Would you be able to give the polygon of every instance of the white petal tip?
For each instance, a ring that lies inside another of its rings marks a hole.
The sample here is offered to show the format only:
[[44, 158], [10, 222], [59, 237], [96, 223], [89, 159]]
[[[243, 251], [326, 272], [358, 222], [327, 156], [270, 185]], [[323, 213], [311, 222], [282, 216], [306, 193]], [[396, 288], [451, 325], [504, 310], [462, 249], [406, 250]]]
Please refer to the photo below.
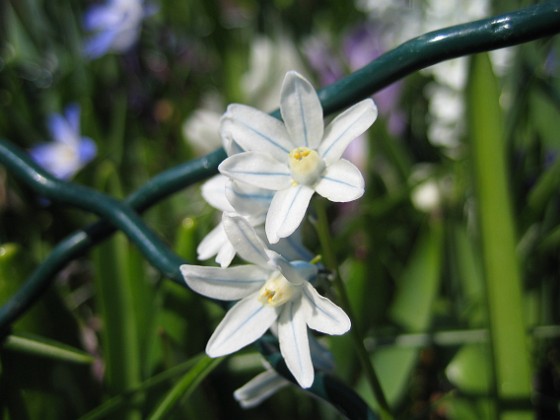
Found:
[[300, 387], [304, 389], [310, 388], [313, 384], [314, 380], [314, 374], [313, 374], [308, 377], [299, 379], [297, 377], [296, 379]]

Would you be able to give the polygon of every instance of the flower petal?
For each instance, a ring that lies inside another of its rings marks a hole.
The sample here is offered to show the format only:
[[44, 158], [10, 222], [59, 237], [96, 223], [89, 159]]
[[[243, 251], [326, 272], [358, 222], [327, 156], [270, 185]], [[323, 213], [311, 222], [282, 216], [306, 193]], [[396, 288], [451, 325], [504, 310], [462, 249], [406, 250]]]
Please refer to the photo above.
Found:
[[233, 260], [236, 254], [236, 251], [232, 244], [228, 240], [219, 250], [216, 256], [215, 260], [223, 269], [229, 266]]
[[281, 95], [281, 113], [292, 143], [292, 148], [303, 146], [313, 149], [317, 148], [322, 140], [324, 128], [322, 107], [317, 94], [312, 85], [298, 73], [294, 71], [290, 71], [286, 75], [283, 83]]
[[280, 239], [278, 243], [269, 245], [269, 248], [274, 251], [285, 257], [288, 261], [299, 260], [307, 261], [311, 260], [314, 256], [304, 245], [301, 238], [301, 229], [297, 228], [289, 237]]
[[218, 326], [207, 344], [206, 351], [210, 357], [218, 357], [232, 353], [253, 342], [262, 336], [277, 318], [277, 313], [276, 308], [268, 305], [262, 305], [257, 298], [258, 291], [241, 300], [232, 307]]
[[66, 107], [64, 111], [64, 115], [69, 126], [71, 130], [75, 133], [79, 133], [80, 129], [80, 109], [79, 105], [75, 104], [71, 104]]
[[220, 249], [229, 241], [226, 234], [224, 229], [222, 223], [220, 223], [205, 236], [199, 244], [197, 248], [197, 256], [199, 260], [205, 260], [210, 258], [215, 255], [217, 255]]
[[259, 110], [248, 106], [237, 104], [233, 104], [228, 107], [227, 113], [222, 117], [220, 130], [222, 137], [231, 138], [245, 150], [266, 153], [280, 161], [284, 162], [288, 160], [288, 156], [293, 147], [283, 122]]
[[362, 196], [364, 192], [364, 180], [360, 170], [347, 160], [342, 159], [327, 167], [320, 180], [315, 187], [315, 191], [322, 196], [334, 202], [348, 202], [356, 199]]
[[188, 140], [190, 145], [201, 155], [209, 153], [221, 146], [222, 142], [219, 131], [220, 121], [222, 114], [212, 110], [200, 108], [202, 109], [195, 110], [185, 122], [182, 128], [184, 137]]
[[307, 334], [307, 328], [305, 320], [305, 314], [301, 307], [301, 298], [287, 303], [282, 307], [282, 311], [278, 319], [278, 335], [281, 353], [291, 373], [302, 388], [308, 388], [312, 385], [314, 378], [314, 371], [310, 353], [309, 342]]
[[82, 166], [83, 166], [92, 160], [95, 156], [97, 152], [97, 147], [95, 142], [91, 139], [87, 137], [81, 137], [81, 138], [77, 146], [77, 152]]
[[317, 151], [328, 165], [339, 160], [342, 155], [351, 141], [355, 139], [365, 132], [373, 123], [377, 117], [378, 113], [377, 108], [372, 99], [366, 99], [356, 104], [339, 115], [327, 126], [323, 140]]
[[105, 5], [97, 5], [92, 7], [85, 13], [84, 18], [84, 27], [86, 31], [91, 31], [104, 29], [112, 27], [118, 24], [121, 18], [112, 8]]
[[45, 144], [37, 145], [30, 150], [30, 154], [35, 161], [42, 167], [51, 173], [56, 177], [60, 179], [69, 179], [83, 166], [79, 159], [78, 152], [75, 147], [59, 142], [52, 142]]
[[198, 293], [211, 298], [222, 300], [237, 300], [247, 296], [260, 288], [269, 276], [269, 272], [259, 267], [252, 265], [244, 265], [226, 268], [200, 266], [185, 264], [180, 266], [181, 272], [187, 284], [190, 288]]
[[72, 126], [64, 117], [59, 114], [53, 114], [48, 117], [47, 124], [50, 133], [53, 139], [58, 142], [74, 147], [78, 142], [78, 133], [74, 131]]
[[256, 406], [284, 387], [291, 383], [270, 368], [255, 377], [234, 392], [234, 396], [243, 408], [251, 408]]
[[294, 261], [290, 262], [281, 255], [276, 253], [273, 251], [269, 251], [271, 263], [274, 264], [284, 277], [290, 282], [294, 284], [299, 285], [306, 283], [317, 275], [317, 266], [304, 261]]
[[83, 51], [84, 57], [91, 59], [95, 59], [105, 54], [111, 47], [117, 35], [116, 31], [112, 30], [105, 30], [107, 31], [100, 32], [85, 41]]
[[306, 322], [309, 327], [320, 332], [332, 335], [338, 335], [346, 333], [350, 329], [351, 323], [349, 318], [343, 310], [328, 299], [320, 295], [311, 284], [307, 283], [303, 286], [302, 299], [302, 306], [306, 316]]
[[226, 185], [230, 179], [223, 175], [216, 175], [204, 183], [201, 188], [201, 192], [204, 199], [213, 207], [223, 212], [233, 212], [234, 210], [226, 196]]
[[259, 218], [264, 221], [264, 217], [269, 207], [274, 194], [274, 192], [270, 190], [239, 182], [230, 179], [226, 186], [226, 196], [233, 209], [238, 213], [247, 216], [251, 216]]
[[277, 190], [286, 188], [290, 185], [291, 179], [291, 175], [288, 166], [279, 162], [266, 154], [257, 152], [242, 152], [229, 157], [222, 162], [219, 166], [219, 171], [223, 174], [236, 180], [250, 184], [259, 187], [272, 190]]
[[[254, 229], [244, 217], [240, 216], [229, 215], [224, 213], [222, 219], [222, 223], [227, 236], [234, 248], [241, 257], [247, 261], [262, 267], [269, 267], [269, 260], [266, 246], [256, 233]], [[273, 270], [269, 268], [269, 271]]]
[[304, 217], [314, 190], [307, 186], [300, 184], [277, 192], [274, 196], [268, 212], [265, 227], [268, 240], [271, 244], [277, 243], [280, 238], [285, 238], [291, 235], [300, 225]]

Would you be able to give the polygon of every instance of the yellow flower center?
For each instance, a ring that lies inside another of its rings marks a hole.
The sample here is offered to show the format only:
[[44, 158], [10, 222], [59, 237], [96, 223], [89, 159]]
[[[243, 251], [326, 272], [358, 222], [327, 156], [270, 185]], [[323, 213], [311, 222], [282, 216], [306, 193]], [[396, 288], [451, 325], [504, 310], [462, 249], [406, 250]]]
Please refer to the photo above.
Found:
[[319, 179], [325, 168], [325, 163], [316, 151], [305, 147], [299, 147], [292, 150], [289, 155], [289, 166], [293, 180], [298, 183], [310, 186], [314, 185]]
[[298, 287], [289, 282], [279, 271], [275, 271], [267, 280], [260, 290], [258, 298], [260, 303], [274, 307], [280, 306], [286, 303], [292, 299]]

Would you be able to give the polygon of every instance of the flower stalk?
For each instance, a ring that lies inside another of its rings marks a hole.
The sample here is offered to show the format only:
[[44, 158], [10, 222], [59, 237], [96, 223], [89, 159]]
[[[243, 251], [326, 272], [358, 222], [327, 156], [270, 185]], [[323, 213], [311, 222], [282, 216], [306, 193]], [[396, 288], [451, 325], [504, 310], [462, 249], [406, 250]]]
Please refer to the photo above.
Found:
[[386, 420], [393, 419], [392, 414], [378, 377], [370, 361], [369, 355], [364, 345], [364, 341], [359, 328], [357, 319], [353, 312], [345, 286], [340, 273], [335, 253], [333, 249], [326, 210], [326, 201], [318, 198], [315, 202], [315, 208], [317, 217], [317, 221], [315, 225], [323, 255], [323, 260], [326, 266], [334, 273], [334, 277], [333, 281], [338, 294], [339, 303], [350, 319], [352, 324], [350, 332], [358, 358], [362, 366], [367, 380], [380, 408], [382, 418]]

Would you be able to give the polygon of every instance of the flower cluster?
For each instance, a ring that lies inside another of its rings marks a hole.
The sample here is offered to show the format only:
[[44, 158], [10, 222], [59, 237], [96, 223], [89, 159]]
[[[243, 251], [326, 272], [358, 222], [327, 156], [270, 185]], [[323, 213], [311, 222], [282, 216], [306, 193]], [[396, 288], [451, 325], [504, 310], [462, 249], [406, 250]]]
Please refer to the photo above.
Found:
[[[302, 245], [298, 229], [304, 219], [312, 196], [316, 193], [334, 202], [347, 202], [358, 198], [364, 193], [364, 180], [359, 170], [341, 156], [351, 141], [365, 132], [377, 118], [377, 109], [371, 99], [361, 101], [338, 116], [325, 127], [322, 108], [316, 91], [299, 73], [292, 71], [286, 74], [282, 87], [280, 108], [283, 121], [250, 107], [237, 104], [230, 105], [221, 120], [220, 134], [228, 156], [219, 167], [221, 174], [207, 182], [202, 189], [203, 195], [210, 204], [223, 212], [222, 221], [201, 243], [198, 249], [199, 257], [205, 259], [215, 256], [221, 267], [182, 265], [181, 270], [187, 284], [198, 293], [220, 300], [237, 301], [228, 312], [208, 342], [206, 351], [212, 358], [230, 354], [255, 341], [269, 329], [278, 335], [280, 350], [289, 369], [300, 386], [306, 388], [312, 386], [314, 374], [307, 327], [326, 334], [336, 335], [345, 333], [350, 327], [350, 320], [341, 308], [319, 294], [312, 284], [317, 275], [317, 267], [308, 262], [312, 254]], [[250, 264], [229, 267], [236, 254]]]

